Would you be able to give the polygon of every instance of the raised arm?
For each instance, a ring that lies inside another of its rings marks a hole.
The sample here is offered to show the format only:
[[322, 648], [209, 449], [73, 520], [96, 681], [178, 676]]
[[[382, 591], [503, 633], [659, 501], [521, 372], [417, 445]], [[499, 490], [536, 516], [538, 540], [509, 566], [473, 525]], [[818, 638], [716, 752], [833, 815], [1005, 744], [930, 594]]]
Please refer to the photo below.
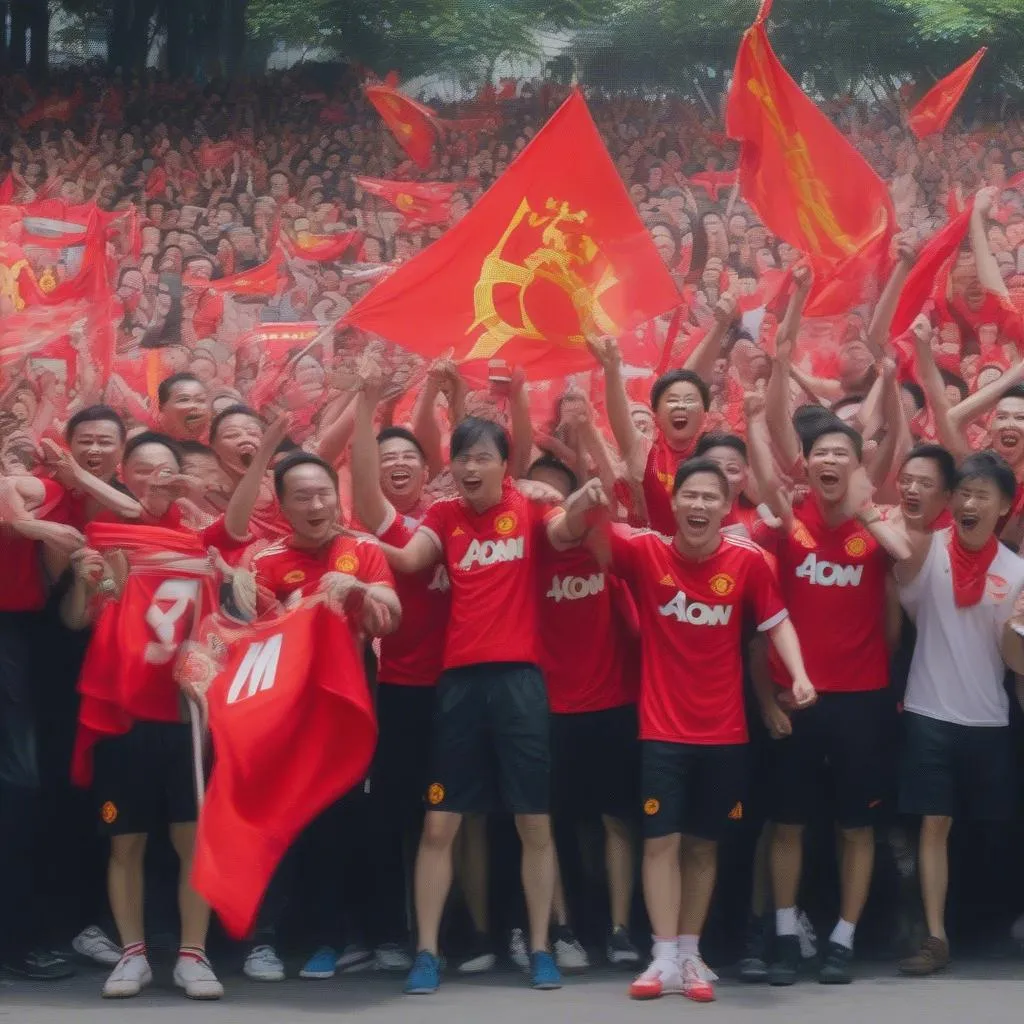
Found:
[[996, 380], [991, 382], [952, 407], [949, 411], [949, 422], [954, 431], [963, 434], [969, 424], [990, 412], [997, 404], [1006, 390], [1024, 379], [1024, 361], [1019, 361]]
[[444, 468], [445, 461], [443, 455], [441, 443], [441, 432], [437, 420], [437, 399], [442, 390], [442, 384], [449, 374], [456, 371], [450, 358], [444, 357], [431, 364], [413, 415], [412, 430], [426, 454], [429, 473], [431, 478], [437, 476]]
[[533, 433], [525, 375], [522, 370], [517, 368], [512, 371], [510, 394], [511, 456], [509, 473], [515, 480], [526, 476], [531, 460], [531, 455], [533, 448]]
[[278, 447], [287, 434], [291, 421], [287, 414], [282, 414], [273, 421], [264, 433], [259, 447], [245, 473], [232, 494], [225, 513], [224, 526], [229, 535], [237, 540], [244, 540], [248, 535], [249, 521], [258, 501], [262, 482]]
[[138, 519], [142, 513], [142, 506], [130, 495], [120, 491], [91, 474], [53, 441], [45, 438], [41, 443], [46, 464], [53, 474], [65, 487], [87, 494], [106, 508], [125, 519]]
[[877, 358], [888, 349], [889, 334], [901, 292], [916, 258], [916, 249], [908, 239], [900, 239], [897, 245], [897, 262], [890, 275], [875, 307], [867, 332], [867, 343]]
[[714, 308], [714, 320], [710, 328], [685, 361], [684, 368], [695, 372], [704, 380], [709, 380], [713, 374], [715, 362], [719, 356], [726, 333], [736, 318], [738, 307], [737, 299], [732, 294], [727, 292], [719, 299]]
[[394, 571], [404, 574], [415, 574], [429, 568], [441, 560], [442, 552], [432, 534], [422, 528], [416, 532], [405, 546], [400, 548], [384, 543], [380, 545], [389, 565]]
[[622, 359], [618, 344], [614, 338], [588, 339], [588, 346], [603, 369], [605, 384], [605, 404], [610, 426], [628, 475], [635, 482], [640, 482], [644, 475], [649, 446], [634, 424], [630, 413], [629, 402], [621, 370]]
[[982, 286], [986, 291], [999, 296], [1007, 297], [1009, 293], [989, 244], [987, 233], [988, 218], [999, 191], [997, 187], [990, 186], [981, 189], [976, 195], [970, 221], [970, 235], [971, 245], [975, 260], [977, 275]]
[[[771, 512], [786, 525], [792, 521], [792, 507], [790, 498], [776, 470], [768, 425], [766, 421], [764, 400], [759, 395], [749, 395], [744, 402], [748, 426], [748, 452], [751, 468], [761, 500], [767, 505]], [[800, 455], [795, 455], [791, 464], [795, 464]]]
[[608, 499], [599, 480], [594, 479], [589, 481], [566, 499], [563, 514], [553, 518], [548, 522], [547, 531], [548, 540], [556, 550], [565, 550], [576, 546], [584, 540], [589, 532], [596, 510], [608, 508]]
[[374, 436], [373, 413], [379, 397], [379, 388], [367, 382], [356, 403], [350, 462], [353, 496], [353, 507], [356, 517], [368, 530], [377, 533], [391, 515], [393, 510], [380, 488], [380, 468], [378, 447]]

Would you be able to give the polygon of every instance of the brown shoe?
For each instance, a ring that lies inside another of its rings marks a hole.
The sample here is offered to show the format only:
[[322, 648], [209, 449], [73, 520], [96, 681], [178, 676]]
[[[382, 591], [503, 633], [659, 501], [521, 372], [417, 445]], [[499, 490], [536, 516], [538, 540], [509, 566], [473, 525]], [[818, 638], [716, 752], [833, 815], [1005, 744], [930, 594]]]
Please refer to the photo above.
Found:
[[929, 935], [925, 940], [917, 953], [910, 957], [901, 961], [898, 965], [899, 972], [905, 975], [914, 976], [926, 976], [940, 971], [948, 967], [951, 961], [948, 943], [944, 940]]

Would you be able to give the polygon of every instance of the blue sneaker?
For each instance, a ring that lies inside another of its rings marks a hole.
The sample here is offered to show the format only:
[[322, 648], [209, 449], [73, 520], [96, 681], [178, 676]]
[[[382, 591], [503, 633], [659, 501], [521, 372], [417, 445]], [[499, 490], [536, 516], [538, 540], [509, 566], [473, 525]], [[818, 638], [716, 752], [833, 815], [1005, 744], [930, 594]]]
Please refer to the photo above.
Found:
[[440, 984], [440, 959], [426, 950], [420, 950], [417, 954], [412, 968], [408, 976], [404, 989], [404, 994], [432, 994], [438, 991]]
[[327, 946], [322, 946], [309, 958], [299, 973], [300, 977], [306, 979], [329, 979], [335, 977], [338, 954], [336, 950]]
[[531, 987], [538, 990], [552, 990], [561, 988], [561, 975], [554, 959], [548, 951], [536, 951], [531, 954], [530, 961]]

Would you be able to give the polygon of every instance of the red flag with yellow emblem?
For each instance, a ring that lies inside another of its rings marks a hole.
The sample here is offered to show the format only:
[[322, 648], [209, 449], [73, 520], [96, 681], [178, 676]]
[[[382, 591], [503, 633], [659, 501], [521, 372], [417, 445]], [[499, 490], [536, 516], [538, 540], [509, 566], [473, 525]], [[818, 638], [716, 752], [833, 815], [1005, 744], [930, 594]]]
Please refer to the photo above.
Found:
[[727, 133], [741, 144], [739, 169], [740, 191], [775, 235], [808, 254], [816, 277], [807, 306], [808, 315], [826, 316], [843, 312], [860, 301], [866, 284], [882, 267], [897, 222], [886, 185], [848, 141], [804, 93], [784, 69], [769, 44], [764, 23], [771, 4], [765, 0], [755, 23], [746, 31], [740, 46], [727, 107]]
[[425, 225], [446, 223], [450, 218], [450, 200], [455, 193], [477, 185], [472, 181], [450, 183], [438, 182], [417, 183], [356, 176], [353, 180], [367, 193], [386, 200], [402, 213], [408, 224]]
[[678, 305], [681, 299], [603, 144], [581, 94], [576, 90], [468, 214], [443, 236], [371, 290], [345, 317], [345, 321], [430, 358], [452, 349], [457, 360], [498, 359], [523, 368], [531, 379], [544, 379], [593, 366], [584, 340], [589, 334], [618, 336]]
[[920, 139], [944, 129], [968, 86], [979, 64], [987, 51], [987, 47], [982, 47], [967, 61], [933, 86], [914, 107], [909, 116], [908, 124], [915, 136]]
[[366, 95], [408, 155], [421, 168], [429, 168], [433, 157], [433, 147], [437, 136], [434, 111], [392, 88], [383, 85], [365, 87]]

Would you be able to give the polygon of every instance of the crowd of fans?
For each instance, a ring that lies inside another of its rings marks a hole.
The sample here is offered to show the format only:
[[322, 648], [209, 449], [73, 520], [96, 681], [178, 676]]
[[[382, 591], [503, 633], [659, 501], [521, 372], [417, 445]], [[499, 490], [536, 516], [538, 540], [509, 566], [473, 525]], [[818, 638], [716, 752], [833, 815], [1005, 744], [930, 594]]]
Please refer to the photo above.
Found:
[[[126, 217], [106, 245], [114, 293], [112, 359], [73, 338], [77, 358], [4, 355], [0, 416], [5, 577], [0, 592], [0, 923], [6, 967], [31, 979], [66, 977], [68, 960], [45, 950], [69, 927], [77, 954], [112, 967], [103, 995], [132, 997], [151, 981], [142, 908], [159, 916], [172, 872], [145, 845], [167, 826], [182, 868], [177, 983], [196, 999], [222, 994], [205, 951], [210, 908], [188, 883], [197, 814], [188, 726], [147, 720], [97, 747], [92, 791], [68, 788], [79, 674], [97, 604], [121, 594], [125, 576], [83, 538], [87, 523], [124, 520], [200, 533], [226, 583], [225, 606], [240, 620], [319, 590], [353, 622], [376, 698], [380, 741], [367, 783], [318, 819], [282, 863], [266, 895], [243, 969], [256, 981], [286, 976], [278, 950], [285, 911], [301, 908], [307, 979], [368, 967], [409, 972], [407, 992], [436, 991], [441, 971], [439, 936], [454, 872], [466, 925], [451, 925], [450, 964], [463, 974], [492, 969], [503, 946], [539, 989], [589, 965], [597, 938], [607, 961], [639, 970], [647, 953], [632, 884], [640, 861], [652, 959], [629, 989], [639, 999], [677, 990], [698, 1001], [713, 999], [715, 976], [700, 954], [720, 863], [709, 941], [729, 955], [747, 928], [741, 977], [785, 986], [820, 949], [819, 981], [846, 984], [878, 846], [900, 894], [904, 974], [925, 975], [950, 964], [945, 915], [949, 823], [962, 817], [1007, 826], [1015, 815], [1015, 735], [1004, 671], [1024, 667], [1019, 638], [1024, 455], [1024, 134], [1019, 125], [961, 126], [919, 141], [905, 129], [898, 96], [889, 103], [835, 102], [824, 109], [890, 186], [900, 230], [890, 279], [843, 316], [803, 317], [811, 279], [796, 250], [766, 230], [729, 173], [737, 154], [711, 109], [683, 100], [590, 95], [587, 101], [629, 193], [685, 300], [684, 315], [644, 325], [629, 342], [593, 338], [594, 370], [542, 388], [510, 367], [480, 381], [335, 323], [376, 281], [460, 220], [565, 97], [557, 86], [523, 83], [479, 125], [444, 130], [430, 171], [410, 162], [346, 71], [324, 87], [298, 70], [241, 83], [79, 81], [68, 121], [13, 127], [38, 99], [18, 80], [3, 91], [9, 206], [23, 211], [0, 222], [0, 319], [26, 311], [10, 253], [15, 247], [44, 293], [81, 271], [82, 252], [1, 233], [28, 215], [70, 220], [89, 204]], [[889, 337], [896, 300], [921, 246], [973, 197], [970, 231], [908, 333]], [[424, 225], [359, 187], [356, 177], [460, 183], [443, 222]], [[820, 944], [800, 902], [816, 910], [833, 854], [839, 865], [837, 924]], [[747, 309], [775, 270], [793, 270], [791, 293]], [[310, 259], [309, 245], [354, 233], [338, 259]], [[839, 830], [815, 846], [804, 828], [825, 818]], [[525, 905], [517, 895], [517, 844], [502, 807], [520, 834]], [[816, 885], [800, 888], [804, 844]], [[827, 765], [833, 785], [825, 795], [812, 786]], [[923, 816], [919, 858], [910, 835]]]

